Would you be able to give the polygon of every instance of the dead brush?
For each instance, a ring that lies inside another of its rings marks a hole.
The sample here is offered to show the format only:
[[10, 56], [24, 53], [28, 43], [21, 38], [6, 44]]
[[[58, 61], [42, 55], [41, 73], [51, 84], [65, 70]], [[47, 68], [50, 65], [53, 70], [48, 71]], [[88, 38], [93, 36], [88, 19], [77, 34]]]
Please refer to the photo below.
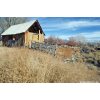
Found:
[[27, 83], [33, 82], [37, 83], [52, 83], [57, 82], [61, 83], [72, 82], [79, 82], [83, 81], [100, 82], [100, 80], [99, 75], [98, 75], [96, 70], [90, 70], [82, 63], [65, 63], [61, 60], [49, 54], [34, 50], [25, 48], [14, 48], [0, 47], [0, 80], [1, 84], [3, 82], [9, 83], [7, 82], [13, 83], [11, 82], [16, 83], [16, 82], [20, 83], [24, 82], [24, 83], [28, 82]]

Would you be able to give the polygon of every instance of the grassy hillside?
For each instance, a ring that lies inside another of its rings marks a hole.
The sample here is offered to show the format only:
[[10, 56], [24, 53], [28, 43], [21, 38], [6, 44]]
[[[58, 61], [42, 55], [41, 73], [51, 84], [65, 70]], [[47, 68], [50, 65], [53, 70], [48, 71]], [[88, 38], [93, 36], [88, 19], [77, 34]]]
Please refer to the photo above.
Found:
[[100, 75], [98, 71], [96, 70], [92, 70], [88, 69], [84, 63], [77, 63], [79, 62], [73, 63], [65, 63], [59, 58], [57, 58], [49, 54], [38, 51], [28, 49], [24, 48], [14, 48], [0, 47], [0, 82], [84, 82], [88, 81], [93, 82], [100, 82]]

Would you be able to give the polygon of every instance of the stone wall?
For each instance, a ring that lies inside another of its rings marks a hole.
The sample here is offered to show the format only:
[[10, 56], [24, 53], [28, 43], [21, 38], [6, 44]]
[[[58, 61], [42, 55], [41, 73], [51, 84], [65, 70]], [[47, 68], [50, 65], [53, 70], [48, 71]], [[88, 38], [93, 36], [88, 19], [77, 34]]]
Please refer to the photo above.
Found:
[[56, 45], [52, 45], [43, 43], [38, 43], [34, 42], [34, 44], [33, 42], [31, 48], [34, 49], [42, 51], [49, 53], [53, 55], [55, 55], [57, 46]]
[[32, 49], [39, 50], [45, 52], [46, 52], [55, 56], [58, 58], [60, 58], [64, 61], [67, 62], [71, 62], [69, 61], [73, 62], [81, 60], [80, 59], [80, 48], [76, 47], [65, 46], [61, 45], [63, 46], [56, 45], [52, 45], [44, 43], [38, 43], [34, 42], [36, 43], [32, 43]]

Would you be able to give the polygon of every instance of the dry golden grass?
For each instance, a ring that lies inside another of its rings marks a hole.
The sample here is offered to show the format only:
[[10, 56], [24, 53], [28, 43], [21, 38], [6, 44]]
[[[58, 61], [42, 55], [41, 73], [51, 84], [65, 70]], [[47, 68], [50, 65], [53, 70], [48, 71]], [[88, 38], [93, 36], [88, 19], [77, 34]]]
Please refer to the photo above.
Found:
[[84, 64], [80, 63], [65, 63], [59, 59], [58, 59], [53, 56], [46, 53], [41, 52], [37, 51], [34, 51], [30, 49], [24, 48], [14, 48], [0, 47], [0, 82], [39, 82], [37, 83], [44, 82], [42, 83], [47, 82], [85, 82], [83, 81], [99, 82], [100, 80], [99, 75], [96, 70], [89, 70]]

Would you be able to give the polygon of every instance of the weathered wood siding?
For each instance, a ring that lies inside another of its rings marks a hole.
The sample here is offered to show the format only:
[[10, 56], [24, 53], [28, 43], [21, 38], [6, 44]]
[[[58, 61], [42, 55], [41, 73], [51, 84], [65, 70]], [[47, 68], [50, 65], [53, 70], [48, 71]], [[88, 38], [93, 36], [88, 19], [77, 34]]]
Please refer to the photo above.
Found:
[[44, 42], [44, 34], [38, 33], [36, 34], [35, 32], [35, 34], [31, 32], [25, 32], [25, 46], [31, 46], [32, 41], [33, 42], [37, 42], [42, 43]]
[[39, 37], [39, 42], [42, 43], [44, 42], [44, 34], [43, 33], [41, 34], [40, 32]]

